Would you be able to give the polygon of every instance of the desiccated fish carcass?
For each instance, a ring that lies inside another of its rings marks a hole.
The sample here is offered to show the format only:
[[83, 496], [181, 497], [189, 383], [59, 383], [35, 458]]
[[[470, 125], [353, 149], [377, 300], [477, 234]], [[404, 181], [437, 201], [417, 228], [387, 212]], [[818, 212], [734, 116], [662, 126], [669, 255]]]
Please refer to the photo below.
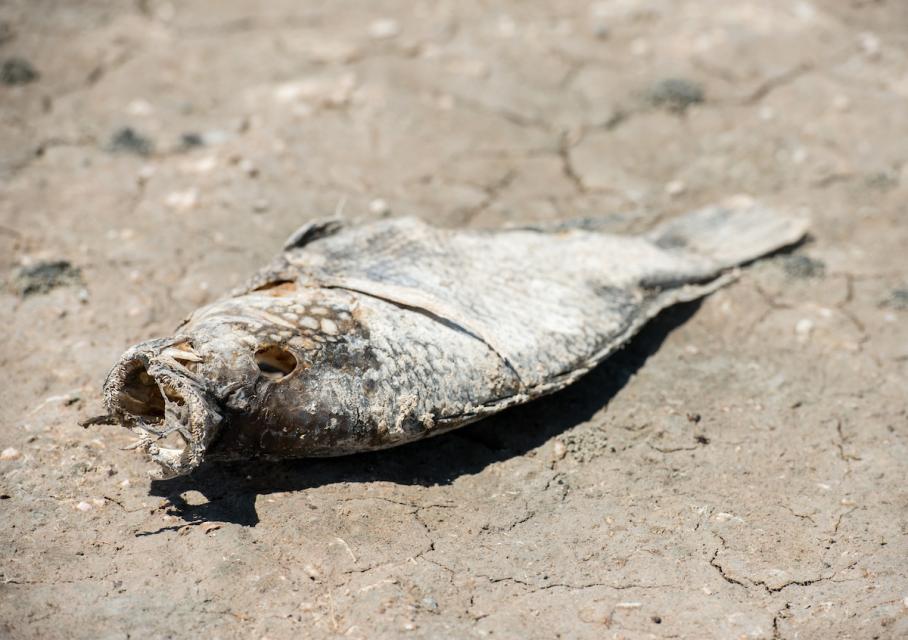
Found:
[[706, 208], [665, 224], [642, 236], [619, 236], [577, 229], [445, 230], [409, 218], [352, 226], [335, 221], [308, 223], [291, 237], [281, 254], [237, 293], [193, 312], [172, 337], [147, 341], [128, 350], [113, 367], [103, 388], [111, 417], [140, 434], [142, 448], [170, 475], [186, 474], [205, 460], [331, 456], [389, 447], [443, 432], [566, 386], [598, 364], [665, 307], [702, 296], [724, 283], [735, 266], [802, 239], [807, 226], [804, 220], [779, 216], [747, 200]]

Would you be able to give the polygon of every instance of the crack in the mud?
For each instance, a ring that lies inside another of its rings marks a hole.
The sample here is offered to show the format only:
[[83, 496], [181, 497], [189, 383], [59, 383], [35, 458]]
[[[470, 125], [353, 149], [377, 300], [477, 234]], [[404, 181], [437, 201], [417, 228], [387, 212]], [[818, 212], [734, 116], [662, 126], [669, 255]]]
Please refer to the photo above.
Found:
[[646, 444], [649, 448], [660, 453], [665, 454], [669, 454], [688, 451], [695, 451], [701, 447], [698, 445], [683, 447], [673, 447], [661, 448], [647, 441]]
[[[820, 582], [832, 580], [841, 571], [835, 571], [828, 575], [802, 580], [791, 580], [778, 586], [771, 586], [764, 580], [757, 580], [745, 576], [744, 579], [751, 584], [748, 584], [737, 578], [731, 576], [717, 560], [720, 550], [727, 548], [726, 540], [721, 536], [716, 534], [721, 542], [721, 546], [717, 547], [709, 561], [709, 564], [718, 571], [721, 577], [727, 582], [748, 589], [755, 587], [761, 587], [767, 594], [771, 595], [778, 593], [791, 586], [800, 586], [804, 587], [813, 585]], [[857, 564], [857, 560], [844, 568], [846, 569], [852, 568]]]
[[588, 189], [581, 176], [575, 169], [570, 155], [571, 149], [581, 142], [584, 136], [583, 132], [577, 135], [577, 140], [570, 141], [568, 132], [562, 132], [559, 138], [558, 154], [561, 161], [562, 173], [573, 186], [577, 193], [582, 195], [588, 193]]
[[816, 525], [815, 520], [811, 516], [806, 514], [802, 514], [795, 512], [793, 508], [785, 504], [780, 504], [784, 509], [788, 511], [794, 516], [800, 519], [808, 520], [811, 524]]
[[677, 585], [665, 584], [649, 584], [641, 583], [611, 584], [603, 582], [597, 582], [577, 584], [563, 583], [554, 583], [541, 586], [535, 583], [510, 576], [496, 577], [481, 574], [473, 575], [473, 577], [487, 580], [491, 584], [498, 584], [503, 582], [507, 582], [532, 588], [527, 594], [559, 588], [575, 591], [597, 588], [605, 588], [619, 591], [633, 589], [639, 589], [643, 590], [673, 588]]
[[845, 447], [848, 443], [850, 439], [844, 435], [841, 419], [836, 419], [836, 428], [837, 438], [834, 443], [838, 451], [839, 458], [846, 464], [847, 470], [845, 475], [846, 477], [851, 474], [852, 470], [851, 462], [862, 460], [859, 456], [846, 452]]
[[482, 187], [485, 196], [480, 203], [465, 210], [462, 221], [463, 226], [469, 225], [475, 218], [495, 204], [502, 192], [513, 182], [517, 175], [515, 171], [509, 170], [499, 179], [490, 185]]
[[858, 507], [852, 507], [852, 508], [840, 514], [839, 515], [834, 525], [832, 535], [837, 535], [842, 522], [845, 517], [856, 511]]

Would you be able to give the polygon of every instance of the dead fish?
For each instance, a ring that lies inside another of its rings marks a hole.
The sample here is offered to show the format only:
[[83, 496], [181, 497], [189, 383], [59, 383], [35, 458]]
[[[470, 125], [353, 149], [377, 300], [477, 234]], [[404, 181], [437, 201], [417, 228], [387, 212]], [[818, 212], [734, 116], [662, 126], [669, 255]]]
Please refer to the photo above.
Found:
[[600, 363], [666, 306], [703, 296], [733, 279], [736, 266], [801, 240], [807, 230], [806, 220], [780, 216], [748, 200], [739, 199], [684, 215], [640, 236], [621, 236], [567, 227], [558, 229], [448, 230], [412, 218], [351, 225], [333, 219], [306, 224], [290, 237], [279, 256], [238, 291], [191, 314], [171, 337], [149, 340], [129, 349], [112, 368], [103, 387], [109, 418], [139, 433], [138, 446], [160, 465], [164, 476], [187, 474], [205, 461], [332, 456], [391, 447], [444, 432], [565, 387]]

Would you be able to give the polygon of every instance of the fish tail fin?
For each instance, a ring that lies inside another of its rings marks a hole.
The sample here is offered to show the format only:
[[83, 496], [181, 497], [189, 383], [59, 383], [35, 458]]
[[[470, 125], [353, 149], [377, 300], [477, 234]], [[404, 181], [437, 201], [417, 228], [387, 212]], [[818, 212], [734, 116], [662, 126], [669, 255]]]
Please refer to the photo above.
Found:
[[745, 196], [736, 196], [722, 203], [704, 208], [659, 225], [647, 234], [647, 238], [661, 248], [693, 253], [713, 260], [720, 269], [746, 263], [785, 247], [795, 244], [804, 238], [809, 225], [807, 218], [787, 217], [757, 203]]

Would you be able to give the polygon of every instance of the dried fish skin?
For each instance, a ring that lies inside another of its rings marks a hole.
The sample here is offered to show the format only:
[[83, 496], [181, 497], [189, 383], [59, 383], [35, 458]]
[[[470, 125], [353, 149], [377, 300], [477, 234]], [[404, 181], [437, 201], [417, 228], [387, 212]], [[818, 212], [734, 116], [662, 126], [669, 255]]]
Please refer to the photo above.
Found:
[[[410, 218], [350, 226], [334, 221], [310, 223], [291, 236], [282, 253], [238, 292], [194, 312], [178, 329], [177, 337], [146, 342], [129, 349], [114, 367], [105, 384], [106, 405], [112, 416], [141, 435], [140, 445], [168, 476], [188, 473], [204, 460], [330, 456], [389, 447], [447, 431], [568, 385], [603, 360], [665, 306], [703, 296], [731, 279], [735, 266], [801, 239], [807, 221], [779, 216], [751, 202], [738, 200], [683, 216], [641, 236], [618, 236], [576, 229], [475, 231], [439, 229]], [[179, 441], [165, 447], [167, 437]]]

